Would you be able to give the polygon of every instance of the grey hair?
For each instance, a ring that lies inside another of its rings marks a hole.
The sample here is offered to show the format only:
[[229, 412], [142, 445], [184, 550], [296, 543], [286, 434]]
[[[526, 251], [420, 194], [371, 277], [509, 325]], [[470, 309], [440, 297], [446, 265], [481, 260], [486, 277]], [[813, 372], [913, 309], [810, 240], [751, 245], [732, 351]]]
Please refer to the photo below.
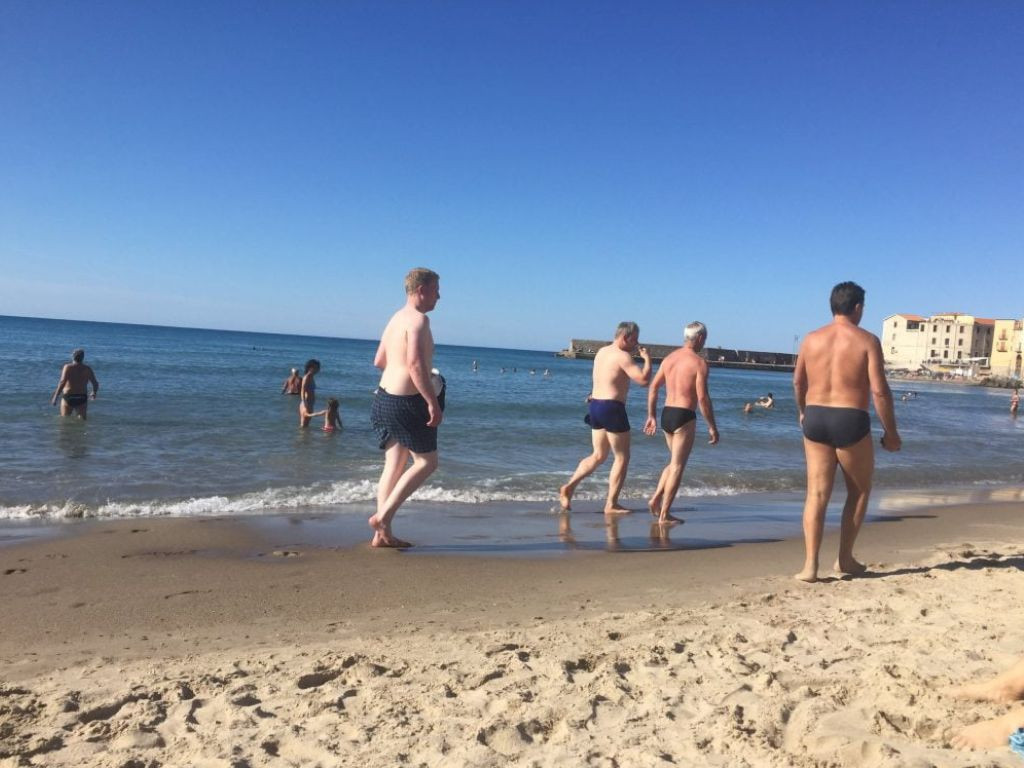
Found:
[[698, 321], [690, 322], [685, 328], [684, 333], [684, 341], [689, 341], [701, 336], [706, 337], [707, 335], [707, 329], [705, 325]]
[[618, 324], [615, 335], [615, 339], [621, 336], [627, 336], [634, 335], [639, 336], [639, 327], [636, 322], [628, 321], [623, 321]]

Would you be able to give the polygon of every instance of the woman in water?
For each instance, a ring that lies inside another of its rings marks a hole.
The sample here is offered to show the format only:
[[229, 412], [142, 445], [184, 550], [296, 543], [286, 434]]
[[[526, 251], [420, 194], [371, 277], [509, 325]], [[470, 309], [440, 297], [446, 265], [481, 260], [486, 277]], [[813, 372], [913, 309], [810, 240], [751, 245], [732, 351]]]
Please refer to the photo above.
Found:
[[299, 412], [300, 422], [300, 427], [307, 427], [314, 414], [315, 396], [316, 387], [315, 376], [320, 370], [320, 362], [315, 359], [311, 359], [306, 362], [301, 384]]

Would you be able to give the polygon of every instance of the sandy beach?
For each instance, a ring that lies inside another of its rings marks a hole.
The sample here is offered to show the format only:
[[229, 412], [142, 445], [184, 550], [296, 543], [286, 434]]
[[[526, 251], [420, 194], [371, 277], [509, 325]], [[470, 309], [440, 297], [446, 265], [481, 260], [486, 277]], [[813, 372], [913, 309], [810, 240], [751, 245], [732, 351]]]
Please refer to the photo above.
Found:
[[[0, 766], [103, 766], [554, 766], [947, 766], [1012, 765], [1019, 760], [1005, 748], [971, 753], [952, 749], [948, 740], [959, 727], [1006, 711], [999, 705], [960, 702], [943, 693], [943, 687], [994, 674], [1024, 653], [1019, 619], [1024, 605], [1022, 504], [1014, 502], [934, 508], [864, 527], [859, 548], [872, 573], [857, 580], [828, 578], [815, 586], [794, 582], [803, 544], [796, 540], [670, 552], [587, 553], [551, 558], [454, 557], [288, 544], [278, 528], [225, 519], [95, 522], [75, 526], [72, 534], [30, 539], [0, 548]], [[835, 552], [834, 534], [827, 535], [823, 552]]]

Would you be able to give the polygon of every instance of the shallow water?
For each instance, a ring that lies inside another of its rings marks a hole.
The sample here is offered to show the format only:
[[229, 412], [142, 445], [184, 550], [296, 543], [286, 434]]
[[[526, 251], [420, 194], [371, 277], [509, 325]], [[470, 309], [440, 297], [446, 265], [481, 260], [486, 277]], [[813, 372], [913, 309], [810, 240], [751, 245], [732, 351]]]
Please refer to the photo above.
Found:
[[[382, 460], [369, 425], [369, 408], [378, 373], [372, 366], [373, 341], [0, 317], [0, 467], [0, 521], [167, 515], [252, 515], [294, 510], [360, 515], [373, 498]], [[545, 507], [589, 448], [589, 430], [582, 420], [590, 384], [590, 362], [558, 359], [550, 352], [438, 346], [435, 362], [448, 379], [448, 407], [440, 435], [441, 467], [415, 499], [421, 502], [467, 503], [528, 502]], [[1019, 459], [1024, 422], [1008, 416], [1008, 392], [967, 386], [893, 382], [896, 393], [912, 387], [919, 397], [896, 405], [905, 450], [896, 455], [878, 451], [876, 487], [905, 491], [1019, 486], [1024, 480], [1024, 464]], [[713, 370], [709, 383], [723, 442], [707, 446], [703, 422], [684, 480], [680, 504], [750, 493], [799, 493], [803, 487], [802, 445], [788, 374]], [[297, 428], [297, 398], [279, 395], [287, 370], [319, 357], [318, 402], [338, 396], [346, 429], [339, 435]], [[89, 420], [61, 419], [48, 401], [71, 348], [83, 346], [101, 384], [100, 398], [89, 406]], [[630, 396], [634, 449], [624, 499], [636, 506], [653, 487], [666, 458], [664, 441], [641, 434], [646, 395], [641, 389]], [[578, 491], [580, 503], [602, 499], [608, 474], [601, 470]], [[741, 404], [771, 390], [777, 408], [744, 416]]]

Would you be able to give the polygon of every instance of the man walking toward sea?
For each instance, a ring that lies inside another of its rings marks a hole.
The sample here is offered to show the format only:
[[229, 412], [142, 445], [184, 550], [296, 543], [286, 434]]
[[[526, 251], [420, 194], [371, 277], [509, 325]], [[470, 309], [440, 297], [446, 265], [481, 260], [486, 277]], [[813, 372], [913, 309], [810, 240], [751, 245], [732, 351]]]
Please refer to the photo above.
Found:
[[[604, 510], [605, 514], [621, 514], [630, 512], [619, 504], [619, 498], [627, 473], [630, 456], [630, 427], [625, 407], [631, 380], [641, 386], [647, 386], [650, 380], [651, 358], [645, 347], [638, 347], [639, 328], [635, 322], [623, 322], [618, 325], [614, 341], [598, 351], [594, 359], [592, 392], [589, 398], [589, 411], [586, 421], [591, 425], [593, 452], [581, 461], [568, 483], [560, 487], [559, 493], [560, 505], [563, 510], [570, 510], [572, 497], [579, 483], [595, 471], [605, 460], [610, 450], [615, 455], [610, 473], [608, 494]], [[633, 361], [633, 353], [638, 353], [643, 361], [643, 368]]]
[[371, 410], [371, 424], [385, 453], [385, 462], [378, 488], [376, 513], [367, 520], [373, 532], [372, 547], [408, 547], [412, 544], [395, 537], [392, 531], [392, 521], [400, 506], [438, 468], [437, 432], [443, 416], [443, 386], [438, 386], [431, 376], [434, 343], [427, 314], [434, 309], [440, 297], [438, 273], [424, 268], [415, 268], [405, 278], [406, 304], [393, 315], [384, 330], [373, 364], [383, 370]]
[[666, 389], [666, 402], [661, 414], [661, 425], [670, 454], [669, 461], [661, 474], [657, 488], [649, 503], [649, 509], [661, 524], [684, 521], [669, 514], [695, 441], [696, 427], [695, 407], [699, 407], [708, 428], [710, 445], [717, 444], [719, 437], [707, 384], [708, 376], [708, 363], [699, 354], [707, 341], [707, 330], [703, 323], [694, 321], [685, 327], [684, 334], [684, 346], [670, 353], [663, 361], [649, 388], [648, 397], [648, 414], [644, 429], [645, 434], [654, 435], [657, 428], [656, 417], [659, 388], [664, 384]]
[[892, 395], [885, 377], [883, 353], [878, 338], [859, 327], [864, 307], [865, 290], [852, 281], [835, 285], [830, 298], [833, 322], [808, 334], [801, 345], [794, 375], [794, 390], [803, 434], [807, 471], [807, 493], [803, 516], [806, 557], [804, 567], [794, 578], [808, 582], [817, 581], [819, 551], [822, 538], [826, 509], [832, 493], [837, 464], [842, 470], [848, 492], [841, 519], [839, 554], [834, 566], [836, 571], [851, 575], [863, 574], [867, 567], [854, 558], [853, 547], [865, 515], [872, 482], [874, 455], [868, 404], [870, 395], [884, 431], [881, 441], [883, 449], [894, 452], [900, 450], [901, 440], [896, 427]]
[[88, 394], [88, 384], [92, 384], [92, 400], [96, 399], [99, 387], [98, 382], [92, 368], [84, 363], [84, 349], [79, 348], [72, 351], [72, 362], [63, 366], [60, 379], [51, 399], [51, 404], [56, 405], [58, 397], [62, 398], [60, 409], [61, 416], [67, 416], [76, 412], [82, 420], [86, 420], [87, 416]]

